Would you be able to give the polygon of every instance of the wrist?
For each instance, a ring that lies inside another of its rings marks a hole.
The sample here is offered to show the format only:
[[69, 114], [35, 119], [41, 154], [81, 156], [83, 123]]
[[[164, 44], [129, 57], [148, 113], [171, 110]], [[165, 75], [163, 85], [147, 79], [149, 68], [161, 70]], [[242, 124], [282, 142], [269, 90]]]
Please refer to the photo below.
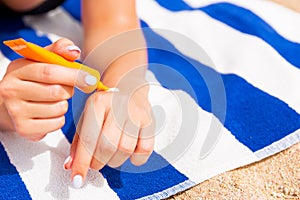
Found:
[[124, 92], [129, 93], [133, 91], [141, 88], [148, 87], [149, 83], [147, 81], [145, 76], [146, 68], [144, 67], [139, 67], [132, 69], [123, 73], [118, 73], [121, 71], [117, 70], [116, 72], [112, 71], [105, 72], [102, 78], [102, 82], [107, 86], [111, 88], [117, 88], [122, 92]]

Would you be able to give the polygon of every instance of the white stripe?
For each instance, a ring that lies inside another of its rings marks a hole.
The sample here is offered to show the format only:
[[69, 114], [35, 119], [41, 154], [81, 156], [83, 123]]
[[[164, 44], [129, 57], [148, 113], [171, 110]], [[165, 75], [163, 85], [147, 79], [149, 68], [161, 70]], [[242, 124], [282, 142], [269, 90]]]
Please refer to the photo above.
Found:
[[136, 200], [146, 200], [161, 199], [165, 199], [179, 192], [184, 191], [194, 186], [195, 184], [195, 183], [189, 180], [187, 180], [174, 186], [164, 190], [151, 195], [146, 196], [138, 199]]
[[277, 141], [276, 141], [270, 145], [263, 148], [255, 152], [255, 155], [260, 159], [262, 159], [288, 148], [289, 147], [299, 142], [300, 140], [300, 129], [299, 129], [294, 132]]
[[[257, 161], [258, 159], [253, 152], [240, 142], [211, 114], [201, 109], [189, 95], [182, 91], [173, 91], [171, 92], [161, 87], [152, 84], [150, 88], [149, 100], [150, 100], [152, 106], [159, 106], [164, 110], [165, 116], [165, 120], [155, 112], [153, 113], [159, 121], [164, 121], [163, 127], [161, 124], [157, 126], [158, 132], [157, 130], [155, 151], [160, 154], [178, 170], [189, 178], [193, 182], [198, 183], [208, 179], [220, 173]], [[210, 133], [212, 126], [216, 127], [220, 127], [219, 138], [215, 138], [217, 142], [216, 146], [212, 150], [210, 154], [204, 158], [200, 158], [200, 151], [205, 141], [206, 136]], [[189, 119], [187, 122], [183, 122], [180, 110], [192, 110], [197, 111], [195, 115], [189, 116], [198, 119], [194, 125]], [[185, 137], [181, 140], [181, 147], [179, 144], [175, 150], [169, 153], [164, 149], [168, 149], [180, 134], [185, 134]], [[182, 123], [188, 123], [188, 127], [186, 130], [179, 132]], [[193, 126], [199, 127], [194, 132]], [[152, 75], [152, 82], [156, 82], [155, 81]], [[180, 98], [181, 104], [177, 103]], [[182, 146], [184, 144], [188, 144], [186, 146]]]
[[[300, 79], [300, 71], [296, 68], [287, 62], [270, 46], [258, 38], [245, 34], [239, 32], [209, 17], [200, 11], [186, 12], [171, 12], [161, 7], [153, 1], [144, 0], [138, 4], [139, 13], [140, 17], [148, 23], [150, 27], [171, 30], [184, 35], [189, 38], [204, 49], [216, 65], [218, 71], [222, 73], [233, 73], [242, 77], [255, 86], [268, 93], [282, 100], [288, 104], [300, 114], [300, 95], [299, 91]], [[173, 43], [182, 53], [207, 64], [202, 58], [199, 52], [185, 45], [175, 37], [163, 31], [154, 30], [158, 33]], [[193, 22], [192, 26], [186, 22]]]
[[[203, 145], [204, 139], [208, 133], [206, 124], [210, 124], [212, 120], [216, 123], [220, 123], [210, 114], [202, 110], [199, 110], [200, 118], [199, 122], [201, 125], [200, 129], [192, 145], [184, 154], [184, 155], [174, 162], [170, 162], [174, 167], [182, 173], [186, 175], [189, 179], [196, 183], [199, 183], [224, 172], [230, 170], [258, 161], [258, 159], [253, 152], [244, 145], [237, 140], [226, 128], [223, 128], [221, 135], [215, 147], [208, 156], [203, 159], [200, 159], [200, 149]], [[168, 158], [164, 156], [166, 159]]]
[[5, 74], [8, 66], [10, 62], [10, 60], [8, 59], [3, 55], [1, 51], [0, 52], [0, 81], [1, 81]]
[[27, 16], [23, 18], [23, 19], [26, 24], [26, 25], [30, 26], [37, 31], [37, 33], [48, 36], [49, 39], [53, 42], [62, 37], [68, 38], [69, 39], [74, 42], [77, 46], [82, 47], [82, 43], [83, 33], [82, 28], [80, 23], [76, 20], [68, 13], [63, 9], [59, 7], [58, 8], [43, 15], [39, 16]]
[[249, 1], [245, 0], [200, 0], [202, 1], [196, 0], [186, 0], [184, 1], [192, 7], [196, 8], [208, 5], [213, 3], [226, 2], [234, 4], [245, 8], [250, 10], [260, 17], [270, 25], [280, 34], [286, 38], [292, 41], [299, 42], [300, 44], [300, 15], [299, 13], [271, 1], [261, 0], [253, 0]]
[[100, 173], [93, 171], [89, 171], [86, 183], [82, 189], [75, 189], [71, 188], [70, 173], [63, 170], [63, 163], [69, 152], [70, 145], [60, 130], [55, 132], [50, 134], [40, 142], [36, 143], [27, 141], [13, 133], [0, 133], [0, 139], [9, 157], [11, 162], [17, 169], [30, 194], [31, 198], [35, 200], [44, 199], [114, 199], [119, 199], [116, 194], [111, 190], [106, 181]]

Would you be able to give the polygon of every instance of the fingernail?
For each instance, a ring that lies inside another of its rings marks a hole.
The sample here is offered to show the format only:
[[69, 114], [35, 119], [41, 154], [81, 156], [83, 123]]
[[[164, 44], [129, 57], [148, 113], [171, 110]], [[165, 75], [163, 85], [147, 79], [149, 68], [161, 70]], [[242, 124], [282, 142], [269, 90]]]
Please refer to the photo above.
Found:
[[91, 75], [87, 75], [86, 77], [85, 75], [85, 83], [88, 85], [96, 85], [97, 81], [96, 77], [95, 77]]
[[108, 88], [110, 89], [106, 90], [106, 92], [120, 92], [119, 88]]
[[64, 170], [67, 170], [66, 164], [70, 162], [71, 158], [71, 156], [68, 156], [64, 162], [63, 166]]
[[83, 179], [82, 176], [78, 175], [77, 175], [73, 177], [73, 179], [72, 183], [74, 188], [77, 189], [81, 188], [82, 187], [82, 183]]
[[67, 50], [72, 51], [79, 51], [77, 52], [81, 53], [81, 51], [79, 47], [74, 45], [71, 45], [67, 47]]

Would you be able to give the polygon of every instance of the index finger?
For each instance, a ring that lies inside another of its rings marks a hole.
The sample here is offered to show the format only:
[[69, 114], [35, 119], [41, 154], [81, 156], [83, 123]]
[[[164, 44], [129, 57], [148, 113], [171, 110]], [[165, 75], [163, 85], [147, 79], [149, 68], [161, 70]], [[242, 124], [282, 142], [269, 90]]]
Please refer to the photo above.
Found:
[[81, 130], [79, 132], [76, 150], [72, 167], [72, 183], [75, 188], [80, 188], [82, 185], [87, 173], [90, 166], [97, 143], [99, 134], [100, 134], [102, 128], [105, 112], [105, 108], [99, 109], [97, 106], [97, 116], [95, 113], [95, 106], [94, 95], [92, 95], [88, 101], [84, 114]]
[[26, 66], [25, 67], [21, 67], [19, 71], [18, 72], [18, 77], [23, 80], [31, 81], [50, 84], [58, 84], [82, 88], [94, 83], [87, 82], [86, 80], [91, 80], [90, 76], [87, 72], [77, 69], [69, 68], [58, 65], [53, 64], [41, 63], [33, 62], [25, 59], [21, 59], [23, 60], [19, 61], [18, 65], [22, 66]]

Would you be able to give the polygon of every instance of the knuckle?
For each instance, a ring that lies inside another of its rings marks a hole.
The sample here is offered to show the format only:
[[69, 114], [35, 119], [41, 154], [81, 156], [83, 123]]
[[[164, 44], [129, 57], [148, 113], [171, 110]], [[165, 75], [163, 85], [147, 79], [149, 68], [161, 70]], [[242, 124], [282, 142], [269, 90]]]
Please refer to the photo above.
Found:
[[108, 166], [112, 168], [116, 168], [121, 166], [123, 163], [121, 162], [116, 162], [112, 163], [108, 163]]
[[59, 47], [61, 45], [61, 41], [63, 41], [63, 38], [60, 39], [54, 42], [51, 46], [51, 50], [55, 52]]
[[118, 150], [122, 152], [123, 154], [130, 155], [134, 153], [135, 148], [131, 146], [127, 145], [119, 145]]
[[34, 142], [38, 142], [43, 139], [46, 135], [40, 135], [36, 136], [28, 138], [29, 140]]
[[74, 96], [75, 90], [74, 92], [74, 88], [72, 88], [68, 87], [70, 88], [68, 93], [70, 97]]
[[23, 107], [19, 104], [15, 104], [13, 105], [8, 105], [7, 108], [8, 112], [12, 119], [17, 120], [23, 112]]
[[94, 138], [89, 135], [85, 134], [80, 132], [79, 134], [80, 142], [85, 146], [89, 148], [95, 145], [92, 145], [95, 143]]
[[54, 52], [59, 54], [63, 52], [64, 50], [64, 48], [65, 46], [73, 44], [69, 39], [65, 38], [61, 38], [55, 42], [51, 45], [51, 50]]
[[147, 162], [146, 158], [145, 160], [133, 160], [131, 159], [132, 164], [136, 166], [140, 166], [146, 163]]
[[91, 96], [92, 97], [88, 99], [89, 103], [91, 104], [95, 104], [97, 102], [102, 102], [103, 100], [103, 95], [100, 93], [95, 93], [95, 94]]
[[62, 128], [64, 126], [65, 122], [66, 121], [65, 116], [61, 116], [63, 117], [60, 117], [59, 121], [59, 125], [58, 128]]
[[104, 153], [105, 152], [109, 154], [115, 153], [116, 152], [118, 148], [117, 149], [117, 145], [116, 145], [111, 142], [105, 142], [101, 147]]
[[66, 95], [65, 91], [64, 91], [62, 86], [58, 85], [52, 85], [50, 88], [50, 94], [52, 97], [52, 98], [61, 100], [62, 99], [66, 99]]
[[101, 170], [99, 169], [103, 168], [104, 164], [97, 159], [98, 158], [93, 157], [93, 159], [91, 163], [90, 168], [96, 170]]
[[42, 68], [42, 72], [41, 77], [43, 80], [48, 81], [50, 80], [54, 73], [54, 68], [51, 66], [47, 64], [44, 64]]
[[65, 99], [64, 101], [59, 102], [57, 106], [57, 109], [55, 110], [58, 110], [58, 115], [62, 115], [66, 113], [68, 110], [68, 103]]
[[5, 93], [6, 89], [5, 91], [5, 85], [3, 81], [1, 82], [0, 80], [0, 97], [3, 97], [1, 98], [5, 97], [6, 94]]
[[153, 145], [144, 145], [140, 146], [138, 150], [140, 153], [147, 154], [151, 154], [153, 151]]
[[146, 128], [145, 131], [147, 136], [151, 136], [154, 135], [155, 130], [156, 126], [155, 120], [153, 118], [150, 114], [148, 115], [147, 116], [143, 118], [142, 124], [142, 128]]
[[29, 138], [27, 139], [33, 142], [37, 142], [41, 140], [42, 139], [36, 138]]
[[7, 72], [11, 72], [19, 68], [21, 65], [20, 65], [22, 61], [23, 63], [24, 59], [15, 59], [17, 60], [13, 60], [12, 63], [11, 61], [7, 68]]
[[101, 166], [95, 165], [94, 164], [90, 166], [91, 169], [96, 170], [100, 170], [101, 168]]
[[60, 46], [63, 45], [69, 44], [73, 44], [69, 39], [65, 38], [61, 38], [55, 42], [54, 45]]
[[105, 99], [103, 98], [103, 94], [102, 94], [98, 92], [96, 93], [95, 93], [89, 97], [86, 103], [86, 105], [85, 109], [92, 108], [90, 107], [94, 108], [97, 108], [98, 110], [105, 109]]
[[15, 129], [18, 134], [22, 137], [27, 138], [29, 138], [28, 135], [29, 137], [29, 133], [27, 128], [19, 123], [18, 121], [15, 121]]
[[1, 97], [5, 99], [9, 99], [9, 98], [17, 96], [17, 89], [14, 84], [8, 84], [7, 82], [3, 81], [0, 85], [0, 93]]

